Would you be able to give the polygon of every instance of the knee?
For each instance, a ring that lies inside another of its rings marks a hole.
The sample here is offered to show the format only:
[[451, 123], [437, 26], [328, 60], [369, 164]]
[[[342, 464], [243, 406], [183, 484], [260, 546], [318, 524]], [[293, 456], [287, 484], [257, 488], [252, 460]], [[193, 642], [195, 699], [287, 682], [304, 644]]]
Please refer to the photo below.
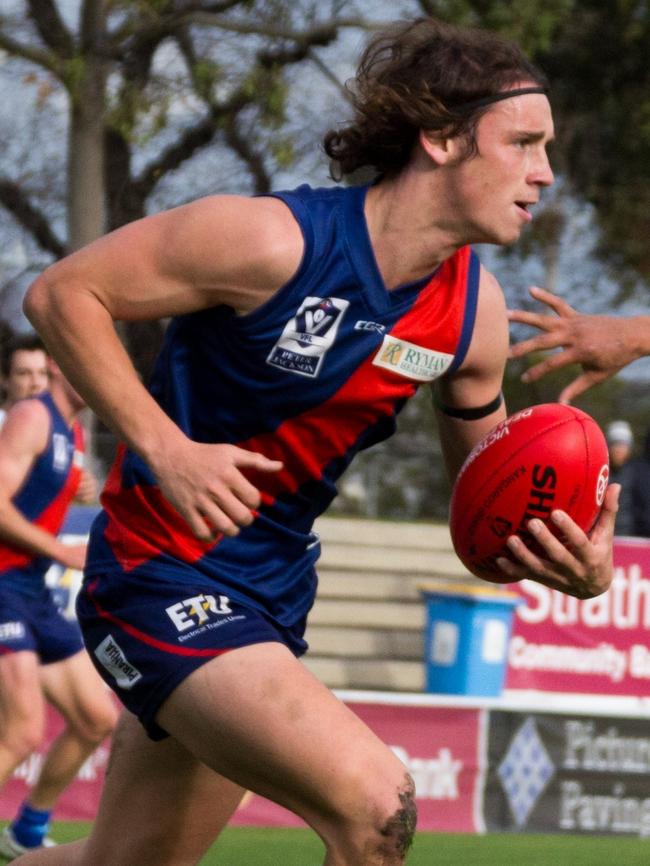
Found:
[[370, 843], [374, 845], [379, 855], [377, 862], [385, 862], [379, 857], [384, 856], [386, 863], [402, 864], [412, 843], [417, 823], [417, 808], [415, 798], [415, 788], [413, 780], [409, 774], [405, 772], [401, 783], [397, 788], [387, 792], [376, 812], [376, 817], [369, 829], [371, 834]]
[[400, 866], [404, 863], [415, 833], [417, 814], [415, 798], [415, 787], [412, 779], [402, 766], [399, 777], [382, 783], [362, 784], [357, 792], [355, 805], [347, 810], [347, 814], [340, 819], [338, 830], [331, 841], [330, 850], [336, 849], [342, 863], [349, 864]]
[[6, 725], [1, 737], [1, 741], [5, 748], [15, 756], [17, 763], [21, 762], [40, 747], [44, 737], [44, 727], [38, 718], [24, 720], [20, 723], [11, 723]]
[[71, 722], [71, 726], [80, 738], [93, 745], [98, 746], [113, 732], [117, 722], [118, 713], [116, 707], [107, 695], [107, 700], [88, 708]]

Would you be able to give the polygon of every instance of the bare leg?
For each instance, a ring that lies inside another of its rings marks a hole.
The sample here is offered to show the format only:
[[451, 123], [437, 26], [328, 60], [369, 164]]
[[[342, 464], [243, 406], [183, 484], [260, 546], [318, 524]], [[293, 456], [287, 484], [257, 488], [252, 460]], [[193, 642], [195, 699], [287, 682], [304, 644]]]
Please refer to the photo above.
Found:
[[203, 665], [182, 683], [160, 709], [157, 720], [204, 763], [226, 777], [286, 807], [305, 819], [319, 834], [327, 847], [326, 866], [401, 866], [415, 830], [414, 784], [395, 755], [281, 644], [266, 643], [238, 649]]
[[242, 789], [203, 766], [171, 738], [155, 743], [148, 738], [137, 720], [125, 710], [114, 735], [110, 761], [97, 819], [88, 839], [49, 849], [41, 849], [14, 861], [21, 866], [123, 866], [192, 866], [198, 862], [226, 824], [243, 796]]
[[114, 737], [112, 757], [97, 819], [87, 843], [36, 852], [17, 862], [25, 866], [194, 866], [227, 822], [247, 787], [299, 813], [322, 837], [327, 849], [325, 866], [402, 866], [414, 831], [415, 813], [413, 785], [402, 764], [380, 740], [279, 644], [260, 644], [228, 653], [202, 666], [180, 685], [162, 707], [157, 720], [176, 738], [152, 744], [133, 717], [125, 714]]
[[0, 786], [9, 779], [14, 769], [36, 749], [42, 741], [44, 729], [44, 705], [39, 678], [39, 663], [36, 654], [30, 651], [23, 651], [0, 656]]
[[38, 779], [29, 794], [28, 801], [36, 809], [51, 810], [64, 789], [72, 782], [83, 763], [111, 732], [117, 719], [117, 711], [112, 698], [94, 669], [84, 650], [67, 660], [41, 667], [41, 682], [47, 698], [59, 711], [66, 721], [66, 728], [49, 749]]

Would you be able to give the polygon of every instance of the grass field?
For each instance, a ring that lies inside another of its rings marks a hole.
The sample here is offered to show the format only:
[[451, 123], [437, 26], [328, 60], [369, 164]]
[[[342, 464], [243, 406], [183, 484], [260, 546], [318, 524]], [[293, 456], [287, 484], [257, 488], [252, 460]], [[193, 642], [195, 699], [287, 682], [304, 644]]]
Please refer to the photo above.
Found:
[[[510, 863], [520, 866], [647, 866], [650, 862], [650, 842], [627, 838], [490, 834], [485, 836], [419, 833], [408, 859], [408, 866], [506, 866]], [[318, 839], [307, 830], [228, 828], [202, 861], [200, 866], [322, 866], [323, 849]], [[70, 841], [86, 834], [89, 825], [61, 822], [54, 825], [52, 834], [59, 842]]]

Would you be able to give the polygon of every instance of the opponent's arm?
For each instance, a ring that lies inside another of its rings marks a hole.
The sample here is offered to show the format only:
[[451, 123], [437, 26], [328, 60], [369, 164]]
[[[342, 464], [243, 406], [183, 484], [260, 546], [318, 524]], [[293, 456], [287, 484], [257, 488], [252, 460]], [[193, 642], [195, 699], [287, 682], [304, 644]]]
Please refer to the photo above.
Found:
[[31, 554], [48, 557], [66, 566], [82, 569], [85, 556], [85, 545], [65, 545], [53, 535], [30, 521], [14, 506], [12, 499], [24, 484], [37, 458], [46, 448], [50, 423], [47, 411], [40, 401], [25, 400], [18, 403], [9, 411], [0, 435], [0, 539], [20, 548]]
[[142, 384], [113, 326], [116, 320], [143, 320], [179, 315], [226, 303], [242, 313], [257, 308], [294, 274], [302, 257], [303, 243], [299, 228], [285, 204], [271, 198], [250, 199], [229, 196], [208, 198], [133, 223], [106, 236], [53, 265], [28, 289], [24, 309], [71, 383], [109, 427], [151, 466], [162, 490], [199, 538], [210, 538], [216, 530], [232, 535], [252, 520], [251, 511], [259, 505], [259, 494], [239, 470], [242, 466], [270, 472], [280, 469], [280, 463], [230, 445], [211, 445], [191, 442], [161, 409]]
[[559, 297], [541, 288], [534, 287], [529, 290], [532, 297], [544, 303], [556, 315], [548, 315], [517, 310], [509, 311], [509, 320], [539, 328], [542, 333], [512, 346], [510, 352], [512, 358], [522, 357], [532, 352], [561, 348], [560, 352], [550, 355], [530, 368], [521, 376], [524, 382], [535, 381], [553, 370], [575, 363], [582, 364], [583, 373], [562, 390], [558, 401], [567, 403], [594, 385], [604, 381], [635, 360], [650, 354], [650, 316], [618, 317], [580, 314]]

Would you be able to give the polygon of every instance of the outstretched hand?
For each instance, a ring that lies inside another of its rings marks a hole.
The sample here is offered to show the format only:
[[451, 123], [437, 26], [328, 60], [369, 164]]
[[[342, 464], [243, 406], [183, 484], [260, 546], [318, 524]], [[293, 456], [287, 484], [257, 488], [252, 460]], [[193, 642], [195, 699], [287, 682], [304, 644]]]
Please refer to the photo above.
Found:
[[614, 484], [607, 488], [601, 512], [595, 525], [588, 536], [564, 511], [554, 511], [550, 517], [563, 536], [564, 542], [557, 538], [541, 520], [535, 519], [530, 521], [527, 527], [548, 558], [543, 558], [532, 552], [518, 536], [511, 536], [507, 541], [510, 552], [519, 562], [513, 562], [503, 556], [498, 561], [499, 567], [514, 581], [528, 578], [579, 599], [591, 598], [601, 594], [609, 588], [613, 577], [613, 543], [615, 519], [618, 508], [620, 485]]
[[540, 288], [534, 287], [529, 290], [532, 297], [540, 301], [553, 311], [554, 315], [515, 310], [509, 311], [509, 320], [538, 328], [542, 333], [511, 346], [510, 358], [518, 358], [533, 352], [561, 348], [560, 352], [548, 356], [525, 372], [521, 378], [526, 382], [536, 381], [553, 370], [575, 363], [582, 364], [583, 372], [559, 393], [559, 402], [568, 403], [581, 393], [612, 376], [629, 363], [638, 358], [633, 339], [633, 320], [613, 317], [580, 314], [564, 301], [552, 293]]

